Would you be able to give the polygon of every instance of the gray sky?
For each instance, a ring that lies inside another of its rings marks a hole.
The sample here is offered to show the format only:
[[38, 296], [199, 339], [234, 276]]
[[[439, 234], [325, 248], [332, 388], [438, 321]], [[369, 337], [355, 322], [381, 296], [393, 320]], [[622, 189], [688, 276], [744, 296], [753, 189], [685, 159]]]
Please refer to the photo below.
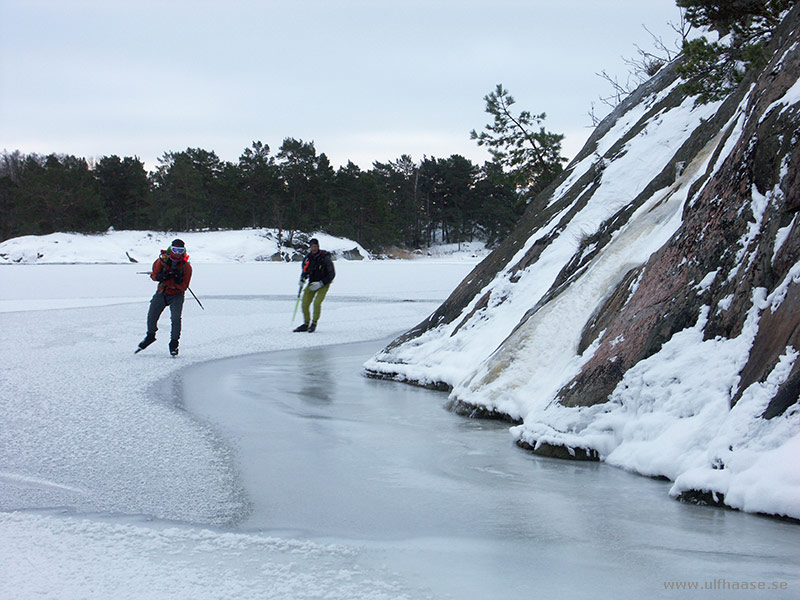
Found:
[[162, 153], [196, 147], [215, 151], [221, 159], [235, 162], [254, 139], [268, 144], [274, 154], [286, 136], [310, 141], [338, 167], [351, 160], [365, 169], [405, 154], [443, 158], [458, 153], [480, 164], [490, 155], [469, 139], [469, 131], [489, 123], [483, 98], [501, 82], [517, 100], [516, 108], [547, 114], [546, 129], [565, 134], [564, 154], [573, 156], [589, 135], [591, 103], [602, 116], [608, 110], [597, 98], [611, 94], [611, 86], [596, 74], [604, 69], [624, 80], [629, 69], [622, 59], [636, 56], [636, 45], [651, 49], [653, 40], [643, 26], [669, 41], [676, 37], [668, 25], [680, 17], [673, 0], [280, 0], [0, 0], [0, 150], [47, 154], [54, 152], [99, 158], [104, 155], [139, 156], [152, 171]]

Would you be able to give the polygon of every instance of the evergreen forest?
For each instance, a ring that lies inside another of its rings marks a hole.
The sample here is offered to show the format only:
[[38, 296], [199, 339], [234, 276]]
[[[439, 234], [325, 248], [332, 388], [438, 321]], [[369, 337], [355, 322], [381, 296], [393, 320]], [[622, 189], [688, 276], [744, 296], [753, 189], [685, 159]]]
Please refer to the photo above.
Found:
[[494, 243], [510, 231], [524, 207], [526, 196], [498, 162], [486, 162], [481, 168], [458, 154], [445, 159], [425, 158], [417, 163], [407, 155], [365, 171], [352, 163], [334, 170], [325, 154], [317, 152], [313, 143], [287, 137], [274, 155], [267, 144], [256, 142], [243, 151], [237, 163], [223, 161], [212, 151], [196, 148], [163, 154], [155, 171], [148, 173], [142, 161], [135, 157], [104, 156], [95, 162], [69, 155], [25, 155], [17, 151], [0, 155], [0, 239], [65, 231], [91, 233], [109, 230], [160, 230], [185, 231], [209, 229], [278, 228], [291, 236], [292, 231], [324, 231], [332, 235], [350, 238], [372, 250], [392, 246], [419, 248], [440, 240], [448, 243], [479, 239]]

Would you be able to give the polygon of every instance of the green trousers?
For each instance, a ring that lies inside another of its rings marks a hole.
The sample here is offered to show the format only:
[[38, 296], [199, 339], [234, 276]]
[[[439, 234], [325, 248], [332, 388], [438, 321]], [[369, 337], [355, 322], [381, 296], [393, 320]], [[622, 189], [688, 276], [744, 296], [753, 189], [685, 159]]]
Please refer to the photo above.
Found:
[[[302, 309], [304, 317], [304, 323], [317, 322], [321, 314], [321, 305], [330, 287], [330, 283], [315, 291], [310, 289], [310, 287], [306, 286], [302, 299]], [[313, 302], [313, 319], [312, 321], [310, 309]]]

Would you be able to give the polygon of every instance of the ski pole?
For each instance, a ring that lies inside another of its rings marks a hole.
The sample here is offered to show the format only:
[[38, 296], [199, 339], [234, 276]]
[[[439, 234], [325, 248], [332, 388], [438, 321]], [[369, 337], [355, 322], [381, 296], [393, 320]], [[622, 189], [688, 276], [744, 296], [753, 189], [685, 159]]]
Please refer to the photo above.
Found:
[[294, 322], [300, 301], [300, 299], [303, 287], [303, 282], [301, 281], [299, 288], [296, 302], [292, 318], [292, 323]]
[[204, 310], [204, 308], [202, 304], [199, 299], [191, 289], [191, 288], [187, 286], [188, 291], [190, 292], [196, 301], [197, 301], [201, 308], [202, 309]]

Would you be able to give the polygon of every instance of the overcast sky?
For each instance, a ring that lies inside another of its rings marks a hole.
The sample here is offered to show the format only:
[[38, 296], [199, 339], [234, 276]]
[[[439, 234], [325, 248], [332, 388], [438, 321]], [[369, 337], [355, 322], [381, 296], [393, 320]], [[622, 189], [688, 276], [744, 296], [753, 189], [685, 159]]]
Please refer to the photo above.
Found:
[[107, 155], [138, 156], [151, 171], [165, 152], [197, 147], [215, 151], [221, 159], [235, 162], [255, 139], [270, 145], [273, 155], [287, 136], [310, 141], [338, 167], [351, 160], [365, 169], [408, 153], [415, 159], [461, 154], [481, 165], [490, 156], [469, 139], [469, 132], [490, 122], [483, 98], [501, 82], [515, 98], [517, 109], [547, 114], [546, 129], [565, 134], [564, 153], [571, 158], [588, 137], [592, 102], [601, 115], [609, 110], [597, 98], [611, 94], [611, 86], [596, 74], [604, 69], [624, 80], [629, 69], [622, 59], [636, 56], [636, 45], [652, 48], [652, 37], [642, 26], [670, 41], [676, 37], [668, 25], [680, 16], [672, 0], [0, 0], [0, 150], [45, 154], [54, 152], [97, 158]]

